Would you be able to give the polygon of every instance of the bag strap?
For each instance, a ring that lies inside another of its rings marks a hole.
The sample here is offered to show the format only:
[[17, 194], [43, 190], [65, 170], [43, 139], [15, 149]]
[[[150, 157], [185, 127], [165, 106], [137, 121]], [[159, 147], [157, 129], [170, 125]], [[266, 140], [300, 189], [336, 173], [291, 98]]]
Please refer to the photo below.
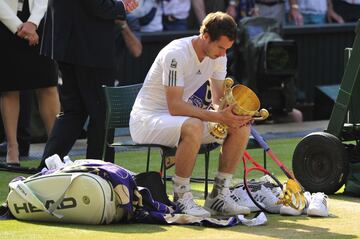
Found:
[[72, 174], [70, 179], [67, 183], [67, 185], [64, 191], [58, 199], [48, 208], [45, 207], [44, 202], [35, 194], [31, 188], [27, 186], [27, 184], [23, 182], [25, 181], [20, 180], [9, 183], [9, 187], [13, 190], [25, 200], [35, 206], [39, 209], [52, 215], [58, 218], [62, 218], [64, 216], [59, 214], [55, 213], [56, 210], [59, 205], [62, 201], [64, 199], [65, 195], [76, 178], [83, 174]]

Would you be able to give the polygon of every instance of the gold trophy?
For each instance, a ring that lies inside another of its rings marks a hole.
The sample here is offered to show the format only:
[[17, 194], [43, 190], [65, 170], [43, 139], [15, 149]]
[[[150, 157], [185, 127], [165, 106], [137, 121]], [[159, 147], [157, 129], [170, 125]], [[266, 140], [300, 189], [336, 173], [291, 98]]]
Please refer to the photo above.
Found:
[[286, 182], [278, 201], [276, 204], [282, 204], [286, 206], [289, 206], [298, 210], [302, 210], [305, 208], [306, 204], [306, 200], [304, 195], [304, 191], [299, 183], [294, 179], [288, 179], [288, 181]]
[[[266, 109], [260, 109], [260, 102], [256, 94], [249, 88], [243, 85], [239, 84], [233, 86], [234, 82], [231, 78], [226, 78], [224, 82], [224, 95], [220, 101], [219, 110], [223, 109], [228, 106], [234, 104], [233, 113], [237, 115], [247, 115], [252, 116], [254, 120], [264, 120], [270, 115]], [[288, 180], [285, 184], [280, 195], [277, 204], [282, 204], [293, 208], [302, 210], [305, 206], [306, 202], [304, 195], [304, 191], [300, 184], [296, 181], [294, 177], [291, 175]], [[228, 126], [224, 124], [219, 123], [209, 122], [209, 133], [213, 136], [218, 139], [224, 139], [227, 135], [227, 130]]]
[[[253, 116], [253, 120], [265, 120], [269, 115], [268, 110], [264, 109], [259, 110], [260, 106], [260, 102], [256, 94], [249, 88], [244, 85], [238, 84], [233, 86], [234, 82], [231, 78], [226, 78], [224, 82], [224, 96], [221, 100], [219, 110], [223, 109], [226, 107], [235, 103], [236, 104], [232, 112], [237, 115], [246, 115]], [[224, 139], [227, 134], [227, 130], [228, 126], [221, 123], [209, 122], [209, 131], [211, 135], [218, 139]]]

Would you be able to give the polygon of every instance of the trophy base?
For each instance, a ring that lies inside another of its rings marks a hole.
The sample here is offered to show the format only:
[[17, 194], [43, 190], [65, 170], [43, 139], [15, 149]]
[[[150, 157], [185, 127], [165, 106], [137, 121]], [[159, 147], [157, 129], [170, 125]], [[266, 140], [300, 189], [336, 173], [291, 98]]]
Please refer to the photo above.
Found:
[[210, 135], [211, 135], [215, 138], [221, 140], [225, 139], [226, 135], [227, 137], [227, 132], [226, 127], [223, 126], [223, 125], [216, 123], [210, 122], [208, 123], [209, 131]]

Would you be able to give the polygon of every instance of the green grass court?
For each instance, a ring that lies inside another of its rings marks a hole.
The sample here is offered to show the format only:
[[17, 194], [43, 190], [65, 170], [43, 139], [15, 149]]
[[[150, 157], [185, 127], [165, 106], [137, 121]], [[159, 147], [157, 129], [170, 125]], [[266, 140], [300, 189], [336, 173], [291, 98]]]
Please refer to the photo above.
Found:
[[[296, 238], [342, 238], [346, 239], [355, 238], [360, 238], [360, 198], [349, 197], [339, 194], [330, 196], [329, 203], [330, 216], [326, 218], [312, 218], [305, 216], [284, 216], [267, 214], [268, 224], [264, 226], [252, 227], [241, 225], [225, 228], [211, 228], [196, 226], [174, 226], [139, 224], [129, 224], [101, 225], [97, 226], [89, 225], [59, 224], [49, 223], [23, 222], [15, 220], [0, 221], [0, 239], [19, 239], [23, 238], [30, 239], [70, 238], [81, 239], [109, 239], [113, 238], [120, 239], [132, 238], [147, 239], [173, 239], [184, 238], [188, 239], [237, 238], [277, 238], [281, 239]], [[146, 151], [132, 151], [130, 152], [119, 152], [116, 156], [116, 163], [135, 172], [145, 172]], [[268, 142], [273, 151], [287, 167], [291, 168], [291, 160], [293, 152], [300, 138], [291, 139], [275, 140]], [[7, 185], [9, 181], [20, 174], [0, 172], [0, 202], [5, 201], [8, 191]], [[202, 183], [192, 184], [194, 195], [202, 205], [203, 190], [204, 186]], [[204, 173], [203, 157], [199, 156], [194, 173], [194, 177], [202, 177]], [[213, 151], [211, 155], [210, 170], [210, 179], [216, 171], [218, 151]], [[155, 149], [152, 155], [151, 170], [160, 170], [160, 157]], [[277, 166], [268, 157], [268, 169], [278, 176], [282, 174]], [[262, 149], [248, 150], [252, 157], [262, 163]], [[37, 166], [40, 162], [32, 160], [30, 161], [22, 161], [22, 166]], [[242, 176], [242, 163], [234, 177], [239, 180]], [[170, 183], [168, 183], [168, 193], [171, 193]], [[173, 169], [169, 169], [168, 175], [173, 174]], [[285, 181], [285, 177], [280, 177], [281, 181]]]

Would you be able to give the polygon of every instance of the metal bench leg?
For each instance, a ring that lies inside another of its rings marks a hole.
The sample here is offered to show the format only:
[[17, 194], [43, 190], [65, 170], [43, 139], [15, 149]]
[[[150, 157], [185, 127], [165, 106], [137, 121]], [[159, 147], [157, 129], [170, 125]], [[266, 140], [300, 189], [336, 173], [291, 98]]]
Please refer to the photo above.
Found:
[[204, 197], [206, 200], [208, 193], [208, 175], [209, 165], [210, 155], [209, 151], [206, 151], [204, 155], [205, 155], [205, 182]]
[[146, 172], [150, 172], [149, 171], [150, 157], [151, 147], [148, 147], [147, 154], [147, 161], [146, 168]]
[[165, 156], [162, 156], [161, 161], [160, 172], [162, 175], [164, 183], [164, 188], [166, 193], [166, 180], [167, 182], [166, 173], [165, 158]]

